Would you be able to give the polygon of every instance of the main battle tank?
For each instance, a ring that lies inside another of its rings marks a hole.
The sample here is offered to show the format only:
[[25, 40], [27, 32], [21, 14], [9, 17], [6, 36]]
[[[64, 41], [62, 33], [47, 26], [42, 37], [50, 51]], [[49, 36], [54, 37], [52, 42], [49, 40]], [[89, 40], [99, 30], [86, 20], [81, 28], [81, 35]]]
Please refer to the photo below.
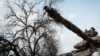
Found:
[[74, 48], [78, 49], [82, 49], [90, 47], [92, 48], [93, 47], [98, 47], [99, 46], [100, 48], [99, 43], [100, 45], [100, 36], [95, 37], [91, 37], [91, 38], [84, 34], [81, 30], [82, 29], [80, 29], [72, 23], [66, 19], [63, 18], [57, 11], [52, 8], [50, 8], [46, 6], [45, 5], [44, 9], [53, 20], [57, 23], [59, 23], [63, 25], [70, 30], [76, 34], [84, 40], [80, 42], [75, 45]]

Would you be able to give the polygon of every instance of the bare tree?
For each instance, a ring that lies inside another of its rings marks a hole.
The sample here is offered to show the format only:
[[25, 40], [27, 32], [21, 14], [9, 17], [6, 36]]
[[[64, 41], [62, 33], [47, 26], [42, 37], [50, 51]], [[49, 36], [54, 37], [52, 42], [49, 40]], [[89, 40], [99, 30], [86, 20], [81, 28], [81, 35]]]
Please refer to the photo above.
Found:
[[[6, 0], [7, 4], [8, 11], [6, 15], [5, 14], [5, 18], [7, 22], [6, 26], [7, 30], [7, 32], [6, 30], [3, 36], [0, 36], [0, 56], [14, 55], [17, 56], [56, 56], [56, 54], [58, 50], [58, 46], [57, 42], [54, 38], [56, 34], [56, 30], [51, 26], [53, 26], [52, 23], [53, 21], [50, 19], [48, 17], [41, 8], [42, 11], [40, 11], [36, 8], [37, 6], [41, 7], [40, 3], [44, 3], [43, 5], [43, 7], [46, 2], [47, 4], [47, 1], [39, 0], [30, 1], [26, 0], [20, 0], [12, 1]], [[53, 4], [57, 2], [57, 0], [48, 0], [50, 1], [50, 7], [52, 3], [53, 3]], [[33, 16], [35, 17], [33, 18], [32, 18]], [[37, 15], [35, 16], [33, 15]]]

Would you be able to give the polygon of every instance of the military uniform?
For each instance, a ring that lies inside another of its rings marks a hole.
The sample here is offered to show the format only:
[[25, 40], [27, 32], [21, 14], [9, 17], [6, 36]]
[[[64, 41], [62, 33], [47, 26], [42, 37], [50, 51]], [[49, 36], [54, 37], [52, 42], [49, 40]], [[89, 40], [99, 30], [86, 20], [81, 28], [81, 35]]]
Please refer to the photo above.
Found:
[[95, 31], [94, 27], [91, 27], [89, 35], [91, 36], [89, 37], [93, 37], [97, 36], [98, 32], [97, 34], [97, 31]]

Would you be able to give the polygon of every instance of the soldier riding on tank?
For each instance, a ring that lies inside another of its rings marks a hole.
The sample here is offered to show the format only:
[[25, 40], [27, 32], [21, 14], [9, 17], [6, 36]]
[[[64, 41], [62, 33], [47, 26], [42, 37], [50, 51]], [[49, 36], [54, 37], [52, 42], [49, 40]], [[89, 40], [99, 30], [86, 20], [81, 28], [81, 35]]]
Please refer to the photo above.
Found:
[[90, 30], [85, 29], [85, 30], [84, 34], [88, 36], [89, 37], [96, 37], [98, 34], [98, 32], [94, 30], [96, 29], [93, 27], [91, 27]]
[[91, 27], [89, 32], [89, 36], [92, 37], [94, 37], [98, 35], [98, 32], [94, 30], [96, 29], [93, 27]]

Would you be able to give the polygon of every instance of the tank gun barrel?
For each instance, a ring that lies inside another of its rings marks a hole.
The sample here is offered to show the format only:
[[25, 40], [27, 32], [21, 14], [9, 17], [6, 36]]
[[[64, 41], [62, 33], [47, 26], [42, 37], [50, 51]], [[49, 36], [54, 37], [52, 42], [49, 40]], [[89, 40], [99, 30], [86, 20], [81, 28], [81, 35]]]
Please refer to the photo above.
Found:
[[50, 8], [46, 6], [45, 5], [44, 10], [48, 13], [48, 17], [49, 16], [53, 19], [54, 19], [55, 22], [60, 23], [70, 30], [77, 34], [79, 36], [83, 39], [89, 42], [94, 42], [92, 39], [87, 36], [76, 26], [72, 23], [66, 19], [63, 18], [57, 11], [52, 8]]

